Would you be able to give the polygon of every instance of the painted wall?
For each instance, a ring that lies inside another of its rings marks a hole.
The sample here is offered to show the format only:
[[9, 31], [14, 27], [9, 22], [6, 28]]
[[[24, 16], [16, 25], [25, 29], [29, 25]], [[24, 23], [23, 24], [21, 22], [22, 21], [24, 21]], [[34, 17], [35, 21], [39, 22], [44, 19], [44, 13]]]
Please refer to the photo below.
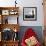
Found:
[[42, 26], [21, 26], [20, 29], [19, 35], [20, 43], [24, 35], [28, 28], [32, 28], [35, 33], [36, 33], [38, 38], [41, 43], [43, 43], [43, 37], [44, 37], [42, 32], [43, 30], [42, 31]]
[[[43, 9], [42, 2], [44, 1], [40, 0], [17, 0], [17, 4], [18, 2], [17, 6], [19, 6], [19, 16], [20, 14], [19, 18], [19, 22], [20, 26], [43, 26], [44, 23], [43, 22], [44, 17], [43, 14]], [[23, 18], [23, 7], [37, 7], [37, 21], [24, 21]], [[0, 6], [2, 7], [6, 6], [5, 7], [9, 6], [7, 7], [11, 6], [15, 6], [15, 5], [14, 1], [16, 0], [0, 0]], [[11, 16], [11, 18], [12, 18], [12, 17]]]
[[23, 7], [37, 7], [37, 21], [23, 21], [23, 16], [22, 18], [23, 12], [24, 11], [20, 9], [24, 9], [23, 8], [19, 9], [22, 11], [19, 12], [21, 13], [20, 16], [22, 16], [18, 19], [22, 21], [20, 21], [21, 24], [19, 25], [26, 26], [24, 25], [29, 26], [43, 26], [43, 11], [42, 0], [31, 0], [33, 1], [29, 0], [25, 0], [22, 2], [23, 4], [22, 3]]

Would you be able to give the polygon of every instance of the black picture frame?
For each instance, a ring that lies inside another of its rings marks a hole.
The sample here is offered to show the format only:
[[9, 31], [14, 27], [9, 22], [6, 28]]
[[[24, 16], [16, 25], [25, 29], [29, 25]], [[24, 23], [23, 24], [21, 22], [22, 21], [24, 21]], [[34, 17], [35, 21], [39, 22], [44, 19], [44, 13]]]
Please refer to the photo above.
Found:
[[37, 7], [23, 7], [23, 20], [26, 21], [36, 21], [37, 19]]

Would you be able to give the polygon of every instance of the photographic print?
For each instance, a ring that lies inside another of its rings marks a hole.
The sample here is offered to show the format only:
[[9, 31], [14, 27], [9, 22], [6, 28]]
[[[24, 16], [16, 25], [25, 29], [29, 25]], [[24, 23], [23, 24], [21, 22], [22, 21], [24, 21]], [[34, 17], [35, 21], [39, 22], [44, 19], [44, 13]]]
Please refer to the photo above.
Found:
[[37, 20], [37, 8], [35, 7], [23, 7], [23, 20], [28, 21], [33, 21]]

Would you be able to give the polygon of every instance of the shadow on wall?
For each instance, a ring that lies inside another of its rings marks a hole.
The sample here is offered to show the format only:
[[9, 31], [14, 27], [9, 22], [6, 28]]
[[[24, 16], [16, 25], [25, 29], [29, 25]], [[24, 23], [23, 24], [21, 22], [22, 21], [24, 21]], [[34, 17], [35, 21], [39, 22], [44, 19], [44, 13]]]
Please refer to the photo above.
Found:
[[22, 39], [26, 30], [29, 28], [31, 28], [35, 31], [40, 42], [43, 43], [43, 36], [41, 35], [43, 35], [42, 31], [43, 33], [42, 26], [21, 26], [20, 29], [19, 35], [20, 43]]

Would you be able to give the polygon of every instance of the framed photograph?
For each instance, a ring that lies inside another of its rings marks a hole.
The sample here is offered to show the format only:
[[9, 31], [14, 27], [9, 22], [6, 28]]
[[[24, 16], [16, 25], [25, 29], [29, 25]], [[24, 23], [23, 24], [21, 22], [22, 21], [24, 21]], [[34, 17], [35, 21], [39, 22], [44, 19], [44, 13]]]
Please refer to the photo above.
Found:
[[8, 18], [8, 24], [18, 24], [18, 16], [11, 16], [9, 17]]
[[10, 13], [8, 14], [12, 15], [16, 15], [17, 13], [18, 12], [14, 10], [10, 10]]
[[9, 10], [2, 10], [2, 15], [9, 15]]
[[23, 20], [26, 21], [36, 21], [37, 19], [37, 8], [35, 7], [23, 7]]
[[18, 16], [3, 16], [2, 20], [2, 24], [18, 24]]

